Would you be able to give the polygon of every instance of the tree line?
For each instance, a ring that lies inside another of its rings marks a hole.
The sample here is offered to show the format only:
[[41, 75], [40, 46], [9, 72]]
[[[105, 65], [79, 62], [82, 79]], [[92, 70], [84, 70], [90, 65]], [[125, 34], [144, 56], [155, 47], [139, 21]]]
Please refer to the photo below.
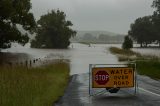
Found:
[[[71, 21], [66, 20], [66, 15], [63, 11], [57, 10], [53, 10], [44, 15], [42, 15], [40, 19], [36, 22], [34, 18], [33, 13], [29, 12], [32, 6], [30, 2], [30, 0], [0, 0], [0, 49], [3, 48], [10, 48], [11, 46], [11, 42], [16, 42], [22, 44], [20, 45], [25, 45], [26, 43], [30, 41], [28, 34], [31, 34], [36, 33], [36, 35], [35, 39], [31, 41], [31, 47], [40, 48], [67, 48], [70, 43], [69, 39], [73, 36], [77, 35], [76, 34], [76, 30], [75, 32], [71, 27], [73, 25]], [[134, 23], [131, 24], [130, 29], [128, 32], [129, 37], [130, 37], [134, 40], [142, 46], [140, 47], [146, 47], [149, 45], [147, 44], [156, 43], [160, 45], [160, 0], [153, 0], [152, 7], [156, 9], [155, 10], [153, 14], [149, 16], [139, 17], [141, 18], [136, 19]], [[21, 33], [23, 32], [18, 29], [22, 28], [26, 31], [28, 32], [25, 33]], [[103, 34], [99, 39], [103, 40]]]
[[[69, 39], [77, 33], [73, 30], [69, 27], [73, 25], [71, 21], [66, 20], [66, 15], [63, 11], [57, 10], [53, 10], [45, 15], [41, 16], [40, 21], [39, 19], [36, 23], [33, 13], [29, 12], [32, 6], [30, 0], [0, 0], [0, 49], [10, 48], [12, 42], [16, 42], [22, 45], [24, 45], [28, 42], [30, 41], [28, 34], [31, 34], [36, 33], [36, 35], [35, 39], [31, 41], [31, 47], [40, 48], [67, 48], [70, 43]], [[26, 32], [24, 33], [19, 29], [22, 29]]]
[[71, 39], [71, 42], [79, 42], [94, 43], [122, 43], [124, 40], [124, 35], [117, 34], [117, 35], [102, 34], [100, 34], [96, 35], [96, 36], [90, 33], [85, 33], [83, 36], [83, 34], [79, 36], [77, 36]]
[[136, 19], [134, 23], [131, 24], [130, 29], [128, 32], [128, 35], [142, 47], [147, 47], [149, 43], [150, 44], [154, 43], [159, 44], [159, 48], [160, 46], [160, 0], [153, 0], [152, 7], [153, 8], [155, 8], [155, 10], [152, 15], [148, 16], [140, 17]]

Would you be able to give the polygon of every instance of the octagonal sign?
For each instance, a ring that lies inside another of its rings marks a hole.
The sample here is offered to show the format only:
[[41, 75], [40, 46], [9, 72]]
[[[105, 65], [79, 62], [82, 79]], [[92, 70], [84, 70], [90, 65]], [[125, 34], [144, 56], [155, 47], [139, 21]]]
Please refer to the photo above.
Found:
[[95, 82], [100, 85], [104, 85], [108, 83], [107, 82], [109, 81], [109, 75], [106, 71], [102, 70], [101, 70], [97, 72], [95, 76]]

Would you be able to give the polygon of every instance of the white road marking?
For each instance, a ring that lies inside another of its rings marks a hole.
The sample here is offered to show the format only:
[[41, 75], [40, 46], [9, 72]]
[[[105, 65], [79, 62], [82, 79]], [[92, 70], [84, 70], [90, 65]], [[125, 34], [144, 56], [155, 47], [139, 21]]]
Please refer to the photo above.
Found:
[[160, 94], [157, 94], [147, 90], [139, 87], [140, 88], [137, 88], [141, 90], [149, 93], [160, 97]]

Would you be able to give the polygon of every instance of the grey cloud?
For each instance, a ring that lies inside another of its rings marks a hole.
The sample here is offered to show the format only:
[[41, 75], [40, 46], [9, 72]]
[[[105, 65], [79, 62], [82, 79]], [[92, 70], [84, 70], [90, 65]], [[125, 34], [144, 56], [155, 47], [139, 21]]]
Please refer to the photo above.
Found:
[[73, 28], [79, 30], [104, 30], [125, 34], [127, 33], [131, 23], [133, 23], [136, 18], [151, 14], [153, 13], [153, 9], [151, 8], [152, 0], [31, 0], [33, 7], [33, 11], [37, 19], [42, 15], [47, 13], [47, 11], [58, 8], [63, 11], [67, 14], [67, 18], [72, 21], [74, 25]]

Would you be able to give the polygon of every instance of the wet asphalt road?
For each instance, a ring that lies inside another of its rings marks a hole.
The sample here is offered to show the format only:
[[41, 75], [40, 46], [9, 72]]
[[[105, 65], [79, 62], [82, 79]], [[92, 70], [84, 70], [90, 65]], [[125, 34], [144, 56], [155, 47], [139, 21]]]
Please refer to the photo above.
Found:
[[[121, 89], [118, 93], [114, 94], [109, 93], [104, 90], [104, 92], [99, 94], [95, 96], [89, 96], [89, 83], [88, 74], [80, 74], [78, 75], [73, 75], [67, 89], [66, 90], [65, 95], [54, 105], [57, 106], [160, 106], [160, 81], [156, 81], [147, 77], [138, 75], [138, 90], [136, 95], [134, 95], [134, 89]], [[101, 89], [96, 89], [99, 90], [103, 90]]]

